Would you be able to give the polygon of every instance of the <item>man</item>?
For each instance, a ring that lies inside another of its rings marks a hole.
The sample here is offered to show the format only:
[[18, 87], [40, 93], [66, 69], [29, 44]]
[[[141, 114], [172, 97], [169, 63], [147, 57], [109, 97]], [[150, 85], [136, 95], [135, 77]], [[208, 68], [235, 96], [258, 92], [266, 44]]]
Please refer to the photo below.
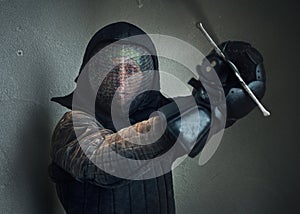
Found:
[[[196, 101], [196, 108], [187, 106], [188, 114], [180, 116], [173, 100], [165, 98], [159, 91], [159, 74], [158, 61], [155, 48], [150, 38], [139, 28], [131, 24], [123, 22], [119, 22], [108, 25], [97, 32], [90, 41], [86, 49], [79, 75], [76, 79], [77, 85], [76, 89], [70, 95], [51, 99], [72, 110], [64, 114], [58, 123], [52, 136], [51, 153], [52, 162], [49, 168], [49, 175], [55, 183], [58, 196], [67, 213], [89, 213], [114, 214], [154, 213], [171, 214], [175, 212], [173, 185], [171, 167], [174, 160], [184, 154], [188, 154], [193, 157], [199, 153], [205, 144], [214, 110], [209, 107], [211, 102], [208, 98], [205, 88], [201, 85], [193, 94]], [[238, 91], [236, 98], [232, 99], [229, 93], [231, 89], [239, 88], [238, 82], [230, 73], [228, 66], [223, 62], [212, 52], [208, 57], [211, 63], [213, 60], [224, 89], [227, 100], [235, 100], [227, 103], [227, 126], [231, 125], [238, 119], [246, 115], [253, 109], [254, 105], [244, 92]], [[257, 81], [257, 68], [262, 65], [262, 59], [259, 53], [248, 44], [239, 42], [223, 43], [224, 49], [237, 64], [244, 65], [242, 74], [248, 84]], [[201, 125], [190, 122], [187, 128], [196, 130], [191, 139], [181, 137], [179, 145], [176, 141], [185, 127], [178, 126], [178, 121], [189, 121], [190, 115], [201, 115]], [[259, 82], [256, 93], [261, 99], [264, 93], [264, 71], [260, 70], [263, 74]], [[149, 160], [155, 159], [172, 150], [172, 152], [157, 165]], [[236, 50], [240, 48], [247, 52], [238, 57]], [[241, 104], [243, 109], [236, 112], [230, 110]], [[191, 96], [182, 98], [184, 103], [189, 103]], [[163, 112], [165, 116], [155, 113], [157, 111]], [[130, 39], [135, 36], [142, 36], [138, 39]]]

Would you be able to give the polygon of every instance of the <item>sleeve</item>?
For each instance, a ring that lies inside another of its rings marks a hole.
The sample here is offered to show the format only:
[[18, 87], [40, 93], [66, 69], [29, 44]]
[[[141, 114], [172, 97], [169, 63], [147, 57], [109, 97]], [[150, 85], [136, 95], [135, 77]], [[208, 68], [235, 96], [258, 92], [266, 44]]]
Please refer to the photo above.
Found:
[[[145, 160], [154, 158], [169, 150], [175, 141], [171, 135], [165, 133], [158, 138], [155, 135], [163, 128], [160, 117], [152, 117], [147, 120], [143, 121], [114, 133], [113, 131], [106, 129], [92, 116], [82, 111], [70, 111], [65, 114], [58, 123], [53, 133], [51, 145], [50, 155], [54, 163], [72, 175], [77, 180], [82, 181], [86, 181], [99, 186], [112, 188], [126, 184], [129, 180], [112, 175], [102, 170], [104, 166], [118, 164], [120, 160], [137, 159]], [[158, 139], [155, 143], [147, 144], [147, 142], [153, 142], [153, 139]], [[121, 168], [127, 164], [122, 161], [122, 166], [117, 168]], [[148, 132], [150, 134], [143, 135]]]

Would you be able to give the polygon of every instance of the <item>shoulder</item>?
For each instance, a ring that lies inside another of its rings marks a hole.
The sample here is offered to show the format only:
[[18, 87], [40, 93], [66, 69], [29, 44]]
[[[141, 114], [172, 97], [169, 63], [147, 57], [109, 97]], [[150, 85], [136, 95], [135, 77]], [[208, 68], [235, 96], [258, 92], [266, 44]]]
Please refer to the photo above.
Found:
[[73, 110], [65, 113], [59, 121], [57, 125], [62, 126], [78, 125], [82, 123], [88, 124], [92, 124], [91, 123], [99, 125], [99, 123], [95, 118], [95, 117], [85, 112], [77, 110], [73, 111]]
[[102, 127], [102, 125], [91, 115], [85, 112], [77, 110], [75, 111], [72, 110], [65, 113], [58, 122], [55, 128], [53, 133], [52, 140], [66, 136], [71, 134], [74, 133], [74, 130], [77, 129], [92, 127]]

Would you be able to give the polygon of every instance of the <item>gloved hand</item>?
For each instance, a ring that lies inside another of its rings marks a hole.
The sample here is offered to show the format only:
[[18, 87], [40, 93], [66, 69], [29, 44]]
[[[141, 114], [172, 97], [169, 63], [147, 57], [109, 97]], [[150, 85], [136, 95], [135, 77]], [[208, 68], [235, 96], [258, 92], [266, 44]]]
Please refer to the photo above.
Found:
[[[167, 121], [167, 125], [168, 133], [171, 133], [179, 142], [184, 150], [190, 157], [194, 157], [201, 152], [207, 140], [209, 132], [215, 134], [225, 127], [229, 127], [237, 120], [247, 115], [256, 105], [249, 95], [245, 92], [234, 73], [225, 61], [213, 51], [212, 51], [198, 68], [201, 81], [193, 79], [188, 83], [194, 87], [193, 93], [193, 97], [182, 97], [178, 98], [177, 102], [171, 102], [158, 110], [164, 114]], [[240, 75], [259, 100], [262, 98], [265, 92], [265, 73], [263, 65], [263, 59], [260, 53], [248, 43], [235, 41], [233, 42], [229, 41], [221, 44], [220, 48], [230, 61], [234, 63], [240, 71]], [[179, 109], [177, 104], [181, 102], [185, 109]], [[222, 84], [217, 84], [215, 77], [217, 77]], [[212, 74], [215, 69], [217, 76]], [[195, 106], [192, 100], [197, 101]], [[210, 98], [206, 90], [209, 90]]]
[[[230, 126], [237, 120], [245, 116], [257, 106], [247, 93], [242, 87], [230, 66], [213, 50], [206, 58], [201, 65], [197, 68], [202, 81], [204, 80], [206, 87], [204, 88], [202, 83], [191, 80], [190, 82], [194, 87], [193, 93], [198, 103], [207, 103], [214, 102], [215, 105], [220, 100], [218, 90], [223, 90], [215, 87], [213, 80], [209, 80], [210, 76], [206, 73], [215, 70], [222, 84], [226, 100], [227, 112], [226, 127]], [[266, 79], [262, 55], [248, 43], [239, 41], [228, 41], [218, 45], [227, 58], [235, 64], [239, 71], [241, 76], [248, 86], [260, 101], [264, 95], [266, 86]], [[206, 89], [214, 88], [215, 92], [213, 98], [215, 100], [209, 100]]]
[[164, 133], [172, 134], [173, 138], [177, 140], [180, 145], [181, 149], [177, 150], [178, 151], [176, 155], [181, 156], [188, 153], [191, 157], [191, 150], [193, 155], [195, 150], [201, 151], [205, 144], [208, 134], [210, 130], [211, 120], [211, 114], [209, 109], [205, 106], [197, 105], [193, 96], [188, 96], [184, 97], [178, 97], [168, 104], [157, 110], [162, 113], [167, 123], [166, 129], [168, 130]]

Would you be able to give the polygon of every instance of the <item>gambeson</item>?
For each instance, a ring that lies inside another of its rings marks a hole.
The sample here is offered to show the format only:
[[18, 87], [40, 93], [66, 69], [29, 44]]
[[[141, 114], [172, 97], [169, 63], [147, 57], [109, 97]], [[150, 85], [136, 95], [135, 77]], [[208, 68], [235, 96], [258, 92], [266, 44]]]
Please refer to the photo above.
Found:
[[[80, 103], [74, 106], [73, 100], [75, 91], [64, 97], [57, 97], [51, 99], [70, 109], [59, 121], [53, 133], [50, 153], [52, 161], [49, 167], [49, 175], [55, 183], [58, 196], [66, 212], [72, 214], [82, 213], [97, 214], [133, 214], [137, 213], [160, 214], [175, 214], [175, 207], [172, 176], [171, 172], [152, 178], [133, 180], [112, 175], [103, 170], [107, 164], [118, 163], [118, 154], [129, 159], [147, 160], [161, 155], [173, 145], [174, 141], [172, 136], [166, 133], [154, 144], [144, 145], [149, 140], [141, 134], [152, 130], [161, 129], [161, 124], [158, 117], [149, 118], [152, 113], [162, 106], [170, 102], [159, 91], [159, 82], [158, 61], [155, 48], [150, 38], [139, 28], [131, 24], [123, 22], [119, 22], [107, 26], [96, 33], [88, 44], [80, 71], [80, 75], [91, 58], [100, 50], [116, 41], [138, 35], [144, 35], [143, 39], [135, 41], [137, 47], [145, 47], [148, 56], [143, 56], [137, 60], [142, 71], [149, 69], [153, 70], [151, 78], [147, 78], [147, 83], [154, 91], [147, 91], [135, 99], [129, 113], [131, 125], [120, 129], [115, 128], [110, 114], [103, 106], [101, 92], [95, 106], [87, 106], [84, 96], [80, 97]], [[121, 170], [130, 172], [130, 168], [123, 164]], [[133, 172], [138, 176], [143, 176], [143, 170]], [[92, 88], [88, 83], [86, 89], [91, 92]], [[96, 108], [95, 114], [90, 113], [92, 108]], [[132, 144], [131, 141], [137, 141], [143, 144]], [[79, 81], [79, 75], [75, 81]], [[151, 138], [156, 136], [146, 136]], [[171, 162], [173, 157], [169, 157]]]

